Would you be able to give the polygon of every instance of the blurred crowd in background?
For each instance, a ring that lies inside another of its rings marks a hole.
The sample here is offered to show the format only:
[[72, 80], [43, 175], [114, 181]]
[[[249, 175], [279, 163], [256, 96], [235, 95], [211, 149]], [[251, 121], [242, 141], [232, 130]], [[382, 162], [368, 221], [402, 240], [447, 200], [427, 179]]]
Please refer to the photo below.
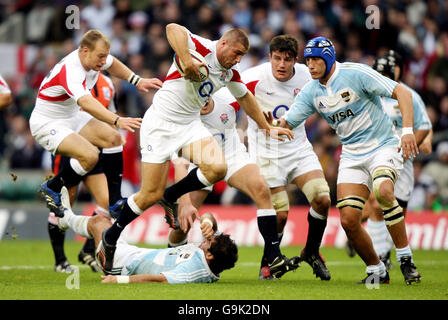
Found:
[[[334, 41], [338, 62], [352, 61], [372, 65], [375, 58], [383, 54], [389, 49], [395, 49], [403, 56], [405, 61], [402, 81], [419, 92], [425, 102], [434, 130], [433, 153], [427, 156], [420, 154], [415, 161], [416, 186], [408, 208], [414, 211], [429, 209], [436, 211], [448, 210], [448, 1], [436, 0], [381, 1], [307, 0], [300, 1], [284, 0], [154, 0], [145, 1], [129, 0], [57, 1], [0, 0], [0, 43], [26, 44], [38, 48], [34, 60], [25, 66], [25, 75], [5, 77], [14, 95], [14, 103], [0, 114], [0, 156], [8, 170], [24, 169], [49, 170], [48, 157], [31, 137], [27, 121], [33, 108], [37, 90], [44, 77], [61, 58], [76, 49], [83, 34], [89, 29], [99, 29], [111, 40], [111, 53], [125, 63], [136, 73], [144, 77], [158, 77], [163, 81], [172, 62], [173, 53], [165, 37], [165, 25], [172, 22], [184, 25], [192, 32], [210, 39], [218, 39], [228, 28], [242, 27], [249, 36], [251, 49], [239, 66], [243, 70], [268, 60], [269, 43], [273, 36], [280, 34], [291, 34], [299, 40], [301, 56], [306, 41], [319, 34]], [[335, 204], [337, 170], [341, 146], [335, 132], [316, 114], [306, 122], [307, 133], [320, 160], [332, 192], [332, 199]], [[117, 106], [120, 113], [132, 116], [142, 116], [151, 103], [154, 93], [141, 94], [129, 83], [114, 79]], [[139, 185], [138, 165], [139, 161], [138, 136], [128, 138], [125, 165], [131, 171], [124, 174], [125, 183], [132, 188]], [[249, 203], [249, 199], [220, 182], [208, 199], [208, 203]], [[79, 28], [67, 28], [67, 19], [72, 11], [65, 10], [72, 5], [79, 10]], [[378, 28], [366, 27], [366, 19], [372, 14], [366, 8], [372, 5], [379, 10]], [[291, 204], [306, 204], [306, 198], [295, 187], [290, 190]], [[2, 65], [9, 61], [0, 61], [0, 75]], [[1, 198], [5, 199], [6, 192], [1, 192]]]

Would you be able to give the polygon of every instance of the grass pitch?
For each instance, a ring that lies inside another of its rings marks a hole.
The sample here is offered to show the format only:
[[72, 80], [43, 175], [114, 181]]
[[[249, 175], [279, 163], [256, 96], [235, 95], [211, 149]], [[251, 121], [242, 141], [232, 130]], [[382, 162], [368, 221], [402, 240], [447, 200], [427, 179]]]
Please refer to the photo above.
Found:
[[[223, 272], [221, 280], [214, 284], [195, 284], [181, 285], [155, 284], [101, 284], [99, 275], [77, 261], [77, 254], [83, 244], [73, 241], [66, 241], [65, 248], [67, 256], [71, 263], [79, 267], [79, 288], [77, 288], [72, 274], [61, 274], [53, 271], [53, 256], [50, 241], [2, 240], [0, 244], [0, 300], [7, 300], [223, 300], [439, 300], [448, 300], [448, 251], [432, 251], [414, 250], [414, 260], [422, 276], [422, 283], [406, 286], [393, 253], [394, 266], [390, 272], [391, 284], [382, 285], [377, 289], [354, 284], [365, 276], [365, 266], [359, 257], [349, 258], [343, 249], [328, 248], [324, 247], [321, 251], [326, 260], [332, 276], [331, 281], [322, 281], [315, 278], [310, 267], [304, 262], [296, 272], [287, 273], [281, 280], [267, 281], [258, 280], [259, 263], [262, 247], [239, 247], [239, 259], [234, 269]], [[285, 247], [281, 250], [287, 257], [299, 254], [301, 247]]]

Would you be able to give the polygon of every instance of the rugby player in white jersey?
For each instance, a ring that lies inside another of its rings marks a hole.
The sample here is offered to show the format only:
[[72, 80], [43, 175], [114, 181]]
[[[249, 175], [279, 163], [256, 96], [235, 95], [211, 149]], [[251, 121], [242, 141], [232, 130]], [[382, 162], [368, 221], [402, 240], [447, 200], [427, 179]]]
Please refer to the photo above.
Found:
[[[107, 276], [102, 276], [102, 283], [131, 283], [154, 282], [175, 284], [180, 283], [212, 283], [219, 280], [221, 272], [234, 266], [238, 258], [238, 249], [233, 240], [227, 235], [219, 232], [216, 220], [212, 214], [204, 214], [201, 218], [201, 231], [204, 238], [203, 242], [198, 244], [188, 244], [176, 248], [158, 249], [141, 248], [131, 245], [120, 239], [117, 244], [112, 267]], [[65, 209], [63, 218], [58, 218], [59, 227], [65, 229], [70, 228], [81, 236], [94, 239], [96, 247], [100, 246], [103, 232], [112, 225], [109, 218], [102, 215], [92, 216], [75, 215], [71, 209], [70, 201], [67, 189], [63, 186], [61, 199]]]
[[[214, 137], [223, 151], [228, 168], [226, 175], [224, 179], [229, 185], [248, 195], [254, 202], [257, 208], [257, 222], [259, 230], [264, 240], [264, 255], [266, 262], [266, 274], [262, 279], [280, 278], [286, 272], [294, 270], [298, 267], [299, 257], [287, 258], [281, 254], [277, 231], [276, 213], [273, 207], [268, 186], [257, 165], [250, 158], [245, 146], [240, 140], [236, 127], [237, 112], [241, 109], [238, 103], [227, 88], [222, 88], [210, 98], [206, 106], [200, 110], [201, 120]], [[179, 200], [179, 210], [178, 217], [180, 228], [170, 230], [169, 241], [169, 246], [174, 247], [186, 244], [188, 233], [195, 219], [198, 215], [198, 210], [214, 187], [210, 186], [184, 195]], [[177, 182], [188, 174], [188, 169], [193, 170], [196, 166], [182, 158], [173, 160], [175, 167], [175, 178]]]
[[[141, 177], [142, 184], [139, 191], [128, 198], [121, 208], [116, 208], [119, 213], [116, 222], [104, 234], [101, 249], [105, 258], [102, 263], [105, 270], [110, 270], [116, 242], [124, 227], [158, 201], [165, 209], [167, 222], [174, 229], [178, 228], [176, 201], [183, 194], [209, 186], [223, 179], [226, 175], [227, 167], [223, 153], [218, 144], [201, 122], [199, 113], [211, 95], [225, 85], [249, 116], [253, 118], [266, 134], [283, 140], [285, 135], [290, 139], [293, 135], [289, 129], [282, 128], [278, 131], [270, 126], [259, 109], [255, 99], [242, 81], [236, 65], [249, 48], [248, 36], [240, 29], [229, 29], [218, 41], [212, 41], [193, 34], [181, 25], [171, 23], [166, 26], [166, 33], [168, 41], [185, 68], [183, 77], [173, 63], [161, 89], [155, 94], [152, 105], [145, 114], [140, 134], [140, 141], [142, 158]], [[171, 157], [172, 153], [178, 153], [198, 166], [183, 179], [165, 190]], [[203, 63], [192, 59], [189, 49], [195, 50], [204, 57], [209, 74], [205, 80], [200, 81], [199, 68]]]
[[[338, 171], [337, 192], [337, 206], [340, 211], [342, 225], [349, 240], [366, 265], [367, 277], [358, 283], [389, 283], [389, 275], [384, 264], [374, 250], [371, 239], [361, 224], [361, 214], [365, 203], [372, 190], [381, 208], [389, 231], [396, 247], [397, 258], [401, 264], [401, 269], [406, 283], [419, 282], [421, 277], [413, 263], [412, 252], [408, 242], [402, 209], [394, 196], [394, 185], [403, 166], [403, 161], [418, 155], [418, 149], [413, 131], [413, 108], [411, 92], [402, 85], [380, 74], [368, 66], [355, 63], [336, 63], [336, 53], [331, 41], [323, 37], [316, 37], [307, 42], [304, 52], [304, 56], [313, 80], [308, 83], [297, 97], [288, 113], [279, 120], [279, 126], [295, 128], [317, 110], [337, 133], [342, 143], [342, 153]], [[397, 100], [402, 116], [402, 124], [401, 149], [399, 145], [400, 139], [394, 134], [392, 121], [383, 110], [380, 101], [381, 96], [391, 97]]]
[[[389, 237], [389, 233], [386, 226], [381, 208], [372, 192], [363, 210], [363, 221], [367, 220], [367, 230], [371, 236], [374, 248], [377, 253], [388, 269], [391, 267], [390, 254], [393, 244]], [[425, 153], [430, 153], [432, 148], [432, 127], [431, 122], [427, 114], [425, 105], [418, 93], [408, 87], [412, 94], [414, 113], [413, 123], [417, 145]], [[408, 159], [404, 164], [403, 169], [399, 176], [394, 189], [395, 196], [399, 204], [403, 209], [403, 214], [405, 214], [410, 196], [414, 186], [414, 171], [412, 159]], [[376, 59], [373, 65], [374, 69], [384, 75], [398, 82], [400, 80], [403, 67], [401, 56], [395, 50], [390, 50], [387, 54]], [[402, 124], [402, 119], [400, 110], [397, 106], [397, 101], [391, 98], [381, 97], [381, 103], [385, 111], [391, 119], [395, 127], [397, 134], [401, 136]]]
[[[307, 262], [312, 268], [314, 274], [322, 280], [330, 280], [331, 276], [319, 251], [320, 246], [326, 225], [330, 202], [329, 187], [325, 179], [321, 165], [306, 135], [304, 122], [294, 130], [294, 139], [290, 141], [279, 141], [265, 138], [259, 131], [256, 123], [249, 118], [247, 131], [248, 139], [248, 147], [251, 157], [258, 165], [271, 191], [273, 205], [277, 213], [279, 238], [281, 241], [289, 210], [289, 201], [286, 188], [289, 183], [295, 184], [305, 195], [311, 206], [307, 218], [309, 225], [306, 245], [300, 255], [302, 260]], [[260, 65], [249, 69], [242, 73], [242, 78], [249, 89], [254, 95], [261, 109], [276, 121], [283, 116], [306, 83], [312, 80], [307, 67], [298, 63], [298, 42], [293, 36], [281, 35], [273, 38], [270, 43], [269, 62]], [[268, 277], [267, 262], [263, 257], [261, 263], [260, 278]]]
[[50, 210], [57, 216], [63, 216], [63, 207], [60, 200], [60, 191], [63, 185], [70, 187], [78, 184], [86, 173], [93, 169], [98, 161], [99, 152], [98, 147], [105, 148], [121, 147], [122, 143], [121, 134], [109, 125], [134, 132], [134, 128], [139, 128], [141, 124], [141, 118], [120, 117], [103, 107], [100, 102], [91, 95], [90, 91], [98, 79], [98, 75], [101, 70], [106, 70], [112, 75], [136, 85], [140, 91], [147, 92], [149, 88], [160, 89], [162, 82], [158, 79], [143, 79], [136, 75], [121, 62], [109, 54], [110, 48], [110, 42], [102, 33], [96, 30], [90, 30], [84, 34], [78, 49], [69, 54], [58, 63], [43, 80], [39, 90], [35, 105], [29, 121], [32, 135], [42, 147], [53, 154], [60, 154], [70, 157], [70, 166], [66, 166], [53, 178], [43, 183], [40, 189]]

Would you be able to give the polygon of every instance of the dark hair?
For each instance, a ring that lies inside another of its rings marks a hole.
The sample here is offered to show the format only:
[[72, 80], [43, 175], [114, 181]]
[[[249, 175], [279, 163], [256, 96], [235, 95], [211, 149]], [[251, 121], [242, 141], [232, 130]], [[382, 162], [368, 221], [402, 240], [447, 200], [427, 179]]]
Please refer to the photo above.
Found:
[[403, 71], [403, 60], [400, 54], [394, 50], [389, 50], [389, 52], [381, 57], [375, 59], [374, 63], [372, 68], [388, 77], [393, 80], [395, 80], [395, 67], [398, 66], [400, 70], [400, 73], [398, 79], [402, 79], [401, 78]]
[[228, 234], [220, 234], [214, 238], [209, 249], [208, 250], [214, 257], [209, 263], [210, 270], [216, 275], [220, 274], [224, 270], [229, 269], [234, 267], [236, 262], [238, 258], [238, 251], [237, 247], [235, 243]]
[[291, 54], [293, 58], [297, 58], [298, 56], [298, 43], [297, 39], [292, 36], [288, 35], [278, 35], [280, 36], [276, 36], [271, 40], [270, 45], [270, 54], [271, 54], [275, 51], [286, 52]]

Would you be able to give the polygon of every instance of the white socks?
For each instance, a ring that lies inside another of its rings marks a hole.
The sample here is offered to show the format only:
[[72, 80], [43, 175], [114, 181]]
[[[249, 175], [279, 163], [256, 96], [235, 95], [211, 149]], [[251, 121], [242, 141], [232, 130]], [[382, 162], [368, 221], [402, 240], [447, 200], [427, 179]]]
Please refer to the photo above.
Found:
[[370, 265], [366, 267], [366, 273], [369, 274], [376, 274], [380, 276], [381, 277], [385, 277], [386, 275], [386, 268], [383, 262], [381, 260], [380, 263], [376, 265]]
[[388, 230], [384, 221], [373, 221], [368, 218], [366, 229], [371, 237], [373, 243], [374, 249], [378, 255], [384, 255], [388, 252], [393, 248], [393, 243]]
[[92, 237], [88, 232], [87, 226], [88, 222], [91, 217], [92, 216], [87, 216], [75, 215], [70, 209], [64, 211], [64, 217], [58, 219], [60, 227], [62, 228], [66, 228], [68, 227], [81, 236], [91, 239]]

